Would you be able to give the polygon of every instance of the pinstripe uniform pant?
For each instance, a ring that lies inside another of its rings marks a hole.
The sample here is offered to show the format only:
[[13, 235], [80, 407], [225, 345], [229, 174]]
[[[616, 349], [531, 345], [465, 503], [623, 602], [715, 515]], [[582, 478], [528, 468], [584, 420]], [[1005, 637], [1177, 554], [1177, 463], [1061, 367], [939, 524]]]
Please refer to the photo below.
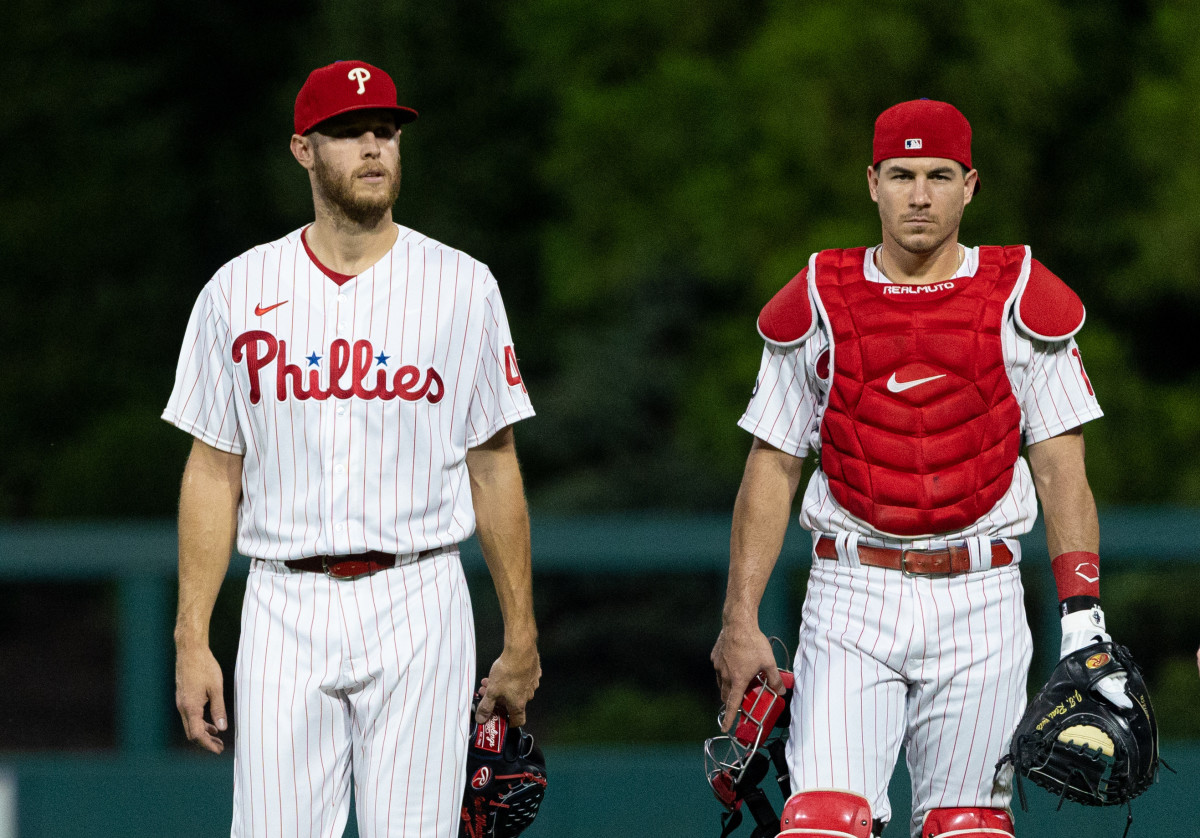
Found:
[[947, 577], [918, 577], [887, 569], [815, 559], [805, 600], [795, 666], [796, 686], [787, 755], [794, 791], [822, 788], [851, 790], [869, 799], [875, 817], [890, 820], [887, 786], [903, 744], [913, 785], [912, 835], [917, 837], [924, 814], [932, 808], [967, 806], [1006, 808], [1011, 798], [1011, 771], [994, 783], [994, 770], [1026, 705], [1026, 680], [1032, 650], [1018, 565]]
[[248, 580], [242, 615], [242, 631], [235, 676], [236, 724], [233, 836], [341, 836], [348, 817], [351, 781], [354, 787], [359, 833], [365, 837], [445, 838], [456, 833], [463, 786], [471, 689], [474, 681], [475, 643], [470, 601], [457, 549], [422, 559], [399, 562], [395, 568], [350, 580], [337, 580], [318, 573], [293, 571], [273, 562], [254, 561]]

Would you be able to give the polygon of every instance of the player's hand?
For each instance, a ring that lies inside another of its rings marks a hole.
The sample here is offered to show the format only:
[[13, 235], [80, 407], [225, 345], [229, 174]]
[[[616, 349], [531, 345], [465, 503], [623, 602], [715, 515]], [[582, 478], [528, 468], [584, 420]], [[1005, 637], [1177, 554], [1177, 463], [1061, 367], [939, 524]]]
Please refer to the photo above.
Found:
[[[1102, 609], [1097, 605], [1090, 610], [1073, 612], [1061, 618], [1062, 634], [1060, 659], [1093, 643], [1111, 642], [1111, 637], [1105, 630], [1106, 626]], [[1132, 708], [1132, 701], [1126, 694], [1126, 677], [1124, 673], [1115, 673], [1105, 677], [1095, 684], [1093, 688], [1114, 705], [1124, 709]]]
[[[207, 646], [187, 646], [177, 649], [176, 668], [176, 701], [188, 739], [215, 754], [222, 753], [225, 746], [220, 736], [228, 727], [223, 695], [223, 676], [219, 665]], [[205, 706], [210, 708], [212, 722], [205, 719]]]
[[482, 724], [492, 715], [498, 704], [506, 711], [510, 724], [517, 726], [524, 725], [526, 718], [525, 707], [539, 685], [542, 672], [536, 646], [518, 649], [506, 646], [497, 660], [493, 663], [488, 676], [482, 679], [480, 691], [481, 697], [475, 716], [476, 722]]
[[779, 693], [784, 692], [784, 685], [778, 669], [770, 642], [757, 626], [744, 623], [725, 623], [710, 656], [716, 671], [718, 685], [724, 707], [722, 730], [727, 733], [733, 725], [743, 697], [752, 679], [761, 672], [765, 674], [768, 687]]

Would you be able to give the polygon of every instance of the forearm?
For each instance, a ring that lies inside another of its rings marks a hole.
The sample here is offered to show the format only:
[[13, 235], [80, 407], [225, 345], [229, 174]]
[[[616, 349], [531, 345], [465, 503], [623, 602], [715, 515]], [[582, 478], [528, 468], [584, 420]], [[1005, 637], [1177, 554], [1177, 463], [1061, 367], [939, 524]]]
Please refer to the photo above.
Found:
[[531, 645], [536, 642], [537, 634], [533, 610], [530, 532], [529, 522], [519, 479], [505, 502], [498, 504], [486, 503], [487, 511], [481, 516], [477, 505], [477, 521], [479, 542], [495, 588], [504, 624], [505, 645]]
[[1084, 463], [1084, 446], [1082, 433], [1078, 430], [1030, 446], [1029, 454], [1037, 491], [1043, 510], [1049, 555], [1053, 557], [1076, 551], [1099, 553], [1099, 526], [1096, 506], [1086, 475]]
[[1070, 490], [1051, 495], [1054, 499], [1048, 504], [1043, 500], [1048, 552], [1052, 557], [1075, 551], [1099, 553], [1099, 528], [1097, 511], [1094, 499], [1087, 482], [1083, 482]]
[[181, 489], [178, 521], [179, 539], [179, 594], [175, 638], [177, 647], [196, 645], [207, 648], [211, 615], [222, 583], [228, 569], [236, 528], [237, 507], [240, 496], [241, 457], [224, 453], [197, 442], [185, 468]]
[[760, 603], [781, 549], [790, 516], [791, 503], [800, 479], [802, 460], [756, 439], [749, 455], [733, 513], [728, 581], [721, 630], [711, 654], [724, 708], [723, 730], [728, 731], [734, 722], [736, 707], [756, 673], [762, 673], [770, 687], [778, 692], [784, 688], [771, 645], [760, 629], [758, 621]]
[[1029, 459], [1045, 518], [1049, 553], [1059, 599], [1062, 622], [1061, 654], [1065, 655], [1098, 640], [1108, 640], [1103, 614], [1099, 606], [1100, 580], [1098, 515], [1086, 475], [1082, 434], [1077, 430], [1030, 446]]
[[728, 581], [723, 617], [724, 624], [741, 623], [757, 626], [759, 606], [782, 547], [791, 513], [791, 503], [798, 485], [801, 460], [757, 442], [749, 455], [734, 509], [732, 527]]
[[495, 588], [504, 623], [506, 647], [527, 648], [536, 644], [537, 633], [533, 610], [530, 524], [519, 467], [510, 433], [485, 449], [473, 449], [468, 459], [478, 539]]

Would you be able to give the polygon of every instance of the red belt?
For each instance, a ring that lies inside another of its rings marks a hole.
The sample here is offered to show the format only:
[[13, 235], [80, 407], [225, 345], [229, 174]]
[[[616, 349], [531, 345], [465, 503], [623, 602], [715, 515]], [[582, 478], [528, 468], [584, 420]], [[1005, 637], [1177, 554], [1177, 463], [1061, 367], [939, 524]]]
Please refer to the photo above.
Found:
[[[396, 565], [397, 555], [376, 551], [369, 551], [364, 553], [330, 556], [314, 556], [282, 562], [285, 566], [293, 570], [306, 571], [322, 573], [333, 578], [344, 579], [354, 578], [386, 569], [392, 568]], [[417, 561], [445, 551], [445, 546], [421, 551], [416, 557]]]
[[[883, 548], [860, 544], [857, 549], [860, 564], [897, 570], [914, 575], [942, 575], [967, 572], [972, 570], [970, 554], [966, 545], [952, 545], [945, 548], [924, 550]], [[991, 568], [1002, 567], [1013, 563], [1013, 554], [1004, 541], [993, 541], [991, 545]], [[818, 558], [834, 560], [838, 559], [835, 538], [823, 536], [817, 540], [815, 551]]]

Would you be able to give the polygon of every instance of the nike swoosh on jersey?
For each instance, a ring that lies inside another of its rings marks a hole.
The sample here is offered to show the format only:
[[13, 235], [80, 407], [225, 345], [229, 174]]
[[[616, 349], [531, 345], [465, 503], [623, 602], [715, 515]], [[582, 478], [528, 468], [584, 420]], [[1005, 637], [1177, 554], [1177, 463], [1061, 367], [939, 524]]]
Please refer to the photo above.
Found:
[[898, 382], [894, 371], [886, 384], [888, 390], [893, 393], [899, 393], [925, 383], [945, 377], [946, 373], [905, 382]]
[[254, 310], [256, 315], [261, 317], [272, 310], [285, 304], [290, 301], [285, 300], [265, 307], [260, 304], [256, 305]]

